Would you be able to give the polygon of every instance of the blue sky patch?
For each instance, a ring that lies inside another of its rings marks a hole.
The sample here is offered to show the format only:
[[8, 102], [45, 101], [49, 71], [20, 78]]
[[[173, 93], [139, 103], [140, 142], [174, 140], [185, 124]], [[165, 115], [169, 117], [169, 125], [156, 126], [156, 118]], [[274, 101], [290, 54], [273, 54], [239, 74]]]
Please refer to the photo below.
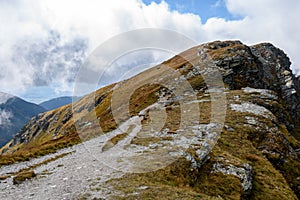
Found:
[[[214, 17], [223, 18], [226, 20], [236, 20], [240, 19], [240, 17], [232, 15], [233, 14], [229, 13], [227, 9], [225, 4], [225, 0], [173, 0], [165, 0], [171, 10], [175, 10], [181, 13], [192, 13], [200, 16], [202, 21], [202, 23], [206, 23], [207, 19]], [[151, 4], [151, 2], [154, 2], [159, 3], [163, 0], [143, 0], [143, 2], [147, 5]]]

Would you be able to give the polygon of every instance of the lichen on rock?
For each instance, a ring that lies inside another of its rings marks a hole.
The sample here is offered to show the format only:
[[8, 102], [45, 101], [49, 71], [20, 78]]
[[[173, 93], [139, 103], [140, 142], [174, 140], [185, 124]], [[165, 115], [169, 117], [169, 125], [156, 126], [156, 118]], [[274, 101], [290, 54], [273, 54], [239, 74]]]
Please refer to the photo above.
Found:
[[216, 162], [215, 164], [214, 162], [212, 173], [219, 172], [229, 175], [233, 175], [238, 177], [241, 181], [241, 182], [243, 189], [246, 193], [252, 190], [252, 183], [253, 177], [252, 172], [252, 168], [248, 163], [244, 163], [240, 166], [239, 167], [229, 164], [227, 165]]

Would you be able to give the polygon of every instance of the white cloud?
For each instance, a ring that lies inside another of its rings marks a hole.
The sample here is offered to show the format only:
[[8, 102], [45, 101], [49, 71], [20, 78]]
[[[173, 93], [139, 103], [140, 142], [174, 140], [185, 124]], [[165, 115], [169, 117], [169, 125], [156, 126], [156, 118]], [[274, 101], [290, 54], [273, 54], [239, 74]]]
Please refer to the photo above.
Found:
[[[186, 35], [200, 43], [220, 39], [239, 39], [248, 44], [252, 44], [264, 41], [268, 41], [285, 50], [292, 59], [294, 71], [299, 71], [300, 59], [297, 52], [300, 41], [300, 26], [296, 24], [300, 16], [300, 1], [296, 0], [285, 1], [279, 0], [225, 0], [226, 6], [231, 14], [241, 16], [242, 20], [227, 20], [220, 18], [210, 18], [204, 25], [198, 15], [178, 12], [170, 10], [167, 3], [163, 2], [146, 5], [140, 0], [128, 0], [124, 1], [116, 0], [105, 1], [101, 0], [78, 0], [74, 1], [62, 0], [45, 0], [41, 1], [27, 0], [16, 0], [14, 1], [0, 1], [0, 91], [11, 93], [20, 94], [33, 85], [54, 85], [54, 90], [60, 94], [72, 89], [72, 81], [80, 64], [87, 54], [91, 53], [98, 45], [113, 36], [123, 32], [139, 28], [163, 28], [177, 31]], [[53, 38], [53, 33], [57, 33], [58, 39]], [[73, 51], [75, 47], [82, 48], [82, 50]]]
[[11, 121], [10, 123], [10, 120], [13, 116], [11, 112], [4, 110], [0, 109], [0, 126], [4, 125], [2, 126], [10, 125]]
[[6, 93], [0, 92], [0, 105], [3, 104], [4, 104], [10, 99], [14, 97], [14, 96], [11, 95]]

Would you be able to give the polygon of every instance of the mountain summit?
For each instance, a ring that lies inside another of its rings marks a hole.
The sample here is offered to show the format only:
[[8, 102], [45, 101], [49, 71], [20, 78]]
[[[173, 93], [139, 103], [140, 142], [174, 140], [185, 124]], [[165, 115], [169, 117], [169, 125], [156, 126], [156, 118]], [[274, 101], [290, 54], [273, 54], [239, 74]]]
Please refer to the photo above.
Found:
[[[14, 197], [29, 197], [33, 194], [37, 199], [49, 198], [56, 199], [65, 194], [68, 199], [85, 198], [132, 199], [296, 199], [300, 197], [300, 81], [291, 71], [289, 57], [282, 51], [268, 42], [251, 46], [245, 45], [239, 41], [217, 41], [194, 47], [168, 60], [129, 79], [100, 89], [84, 97], [72, 105], [67, 105], [45, 113], [40, 114], [30, 120], [26, 125], [2, 150], [2, 164], [11, 163], [13, 159], [28, 159], [25, 155], [32, 157], [43, 155], [71, 145], [75, 146], [57, 152], [60, 159], [44, 161], [39, 165], [35, 162], [27, 164], [36, 172], [38, 178], [26, 182], [26, 187], [13, 185], [9, 177], [7, 183]], [[8, 171], [0, 169], [0, 175], [10, 177]], [[14, 164], [16, 170], [22, 165]], [[49, 187], [49, 180], [55, 187]], [[130, 95], [127, 102], [125, 94]]]

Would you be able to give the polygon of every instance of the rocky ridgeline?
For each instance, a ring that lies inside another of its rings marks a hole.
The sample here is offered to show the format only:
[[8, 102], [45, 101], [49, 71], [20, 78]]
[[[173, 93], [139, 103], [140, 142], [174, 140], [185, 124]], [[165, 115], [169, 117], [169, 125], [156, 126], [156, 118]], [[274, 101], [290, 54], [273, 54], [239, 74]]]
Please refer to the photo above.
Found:
[[298, 134], [299, 134], [300, 106], [300, 86], [299, 77], [297, 78], [292, 72], [290, 68], [291, 62], [285, 53], [281, 50], [269, 43], [264, 43], [255, 45], [249, 47], [238, 41], [233, 41], [231, 42], [217, 42], [206, 44], [205, 46], [212, 56], [212, 58], [217, 66], [224, 70], [223, 73], [224, 82], [228, 85], [230, 89], [239, 89], [243, 87], [248, 87], [266, 89], [272, 90], [277, 93], [284, 103], [287, 112], [285, 116], [280, 116], [281, 120], [286, 124], [289, 130], [293, 132], [299, 138]]
[[[77, 162], [75, 168], [80, 169], [84, 164], [84, 177], [89, 181], [89, 171], [94, 171], [98, 165], [102, 168], [112, 167], [108, 172], [118, 174], [110, 178], [97, 172], [97, 178], [91, 177], [91, 186], [87, 180], [84, 186], [76, 185], [73, 191], [70, 187], [66, 198], [95, 197], [134, 199], [152, 198], [191, 199], [203, 198], [236, 199], [297, 199], [300, 195], [300, 144], [298, 140], [300, 135], [300, 77], [295, 77], [290, 68], [291, 64], [286, 54], [281, 50], [268, 43], [264, 43], [248, 47], [238, 41], [218, 41], [197, 46], [180, 54], [190, 59], [193, 66], [178, 55], [163, 63], [175, 69], [174, 73], [178, 72], [182, 74], [178, 79], [174, 79], [176, 88], [185, 80], [189, 80], [198, 98], [192, 100], [190, 91], [178, 96], [165, 88], [151, 89], [157, 98], [130, 116], [123, 125], [127, 131], [123, 134], [120, 130], [110, 131], [105, 135], [72, 147], [75, 152], [72, 156], [63, 157], [54, 162], [59, 165], [72, 166], [68, 158], [71, 157], [78, 160], [85, 160], [85, 163]], [[4, 149], [7, 153], [15, 151], [40, 140], [46, 138], [51, 141], [57, 141], [75, 131], [72, 107], [69, 105], [49, 112], [41, 114], [31, 120]], [[67, 168], [57, 167], [51, 162], [35, 169], [38, 177], [28, 183], [28, 187], [13, 186], [8, 178], [5, 184], [14, 189], [8, 193], [13, 194], [41, 197], [45, 194], [50, 197], [53, 192], [55, 198], [64, 192], [62, 187], [48, 188], [46, 192], [42, 191], [48, 177], [52, 185], [60, 185], [62, 176], [65, 185], [74, 183], [73, 176]], [[99, 121], [86, 117], [96, 109], [97, 119], [106, 119], [103, 124], [100, 120], [100, 125], [111, 124], [110, 114], [110, 98], [113, 86], [97, 91], [94, 98], [93, 93], [76, 102], [75, 109], [81, 117], [78, 127], [85, 131], [96, 132]], [[223, 92], [227, 96], [223, 103], [228, 107], [224, 124], [211, 122], [211, 107], [215, 100], [213, 96], [214, 90], [203, 83], [202, 76], [216, 70], [220, 71], [226, 88]], [[190, 105], [199, 105], [201, 113], [200, 120], [186, 122], [180, 127], [180, 101]], [[158, 74], [151, 79], [170, 79], [171, 73], [158, 73], [162, 66], [157, 66], [138, 75]], [[89, 143], [93, 144], [89, 151], [102, 158], [100, 164], [94, 159], [88, 159], [87, 153], [82, 149], [85, 144], [87, 148]], [[154, 125], [162, 121], [166, 121], [166, 125], [159, 130], [153, 130]], [[130, 172], [139, 170], [147, 172], [142, 174], [121, 173], [120, 171]], [[42, 170], [51, 172], [41, 179], [39, 174]], [[1, 168], [0, 175], [8, 175], [7, 168]], [[130, 85], [131, 79], [120, 83]], [[219, 125], [223, 126], [222, 132], [218, 133]], [[160, 113], [165, 110], [167, 117]], [[79, 176], [74, 182], [79, 182]], [[105, 188], [104, 194], [101, 188]], [[171, 162], [164, 166], [167, 161]], [[30, 166], [30, 162], [25, 165]]]

